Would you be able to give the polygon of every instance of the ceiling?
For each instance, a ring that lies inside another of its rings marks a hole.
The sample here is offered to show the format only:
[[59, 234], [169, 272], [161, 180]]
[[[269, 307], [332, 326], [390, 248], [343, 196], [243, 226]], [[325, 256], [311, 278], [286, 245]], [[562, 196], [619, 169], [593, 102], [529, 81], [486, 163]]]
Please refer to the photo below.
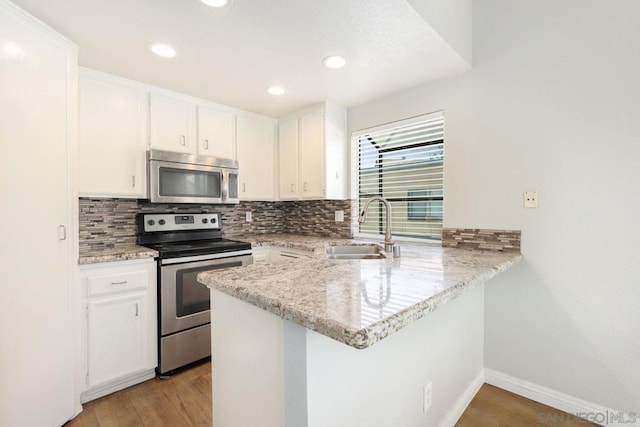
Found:
[[[317, 102], [330, 101], [348, 108], [439, 78], [459, 73], [469, 66], [412, 7], [407, 0], [233, 0], [230, 6], [221, 9], [211, 8], [196, 0], [12, 0], [17, 4], [78, 44], [80, 65], [272, 117], [280, 117]], [[150, 45], [157, 42], [169, 44], [178, 51], [173, 59], [157, 57], [150, 50]], [[328, 70], [320, 62], [328, 55], [342, 55], [349, 61], [342, 70]], [[273, 84], [286, 88], [286, 95], [277, 97], [267, 94], [265, 89]]]

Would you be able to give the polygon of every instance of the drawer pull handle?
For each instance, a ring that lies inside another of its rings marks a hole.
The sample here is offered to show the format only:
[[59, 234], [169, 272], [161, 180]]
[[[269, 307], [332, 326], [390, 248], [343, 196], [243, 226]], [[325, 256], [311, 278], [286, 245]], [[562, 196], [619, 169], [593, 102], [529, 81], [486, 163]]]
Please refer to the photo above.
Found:
[[128, 283], [128, 281], [124, 280], [126, 281], [115, 282], [111, 282], [111, 285], [124, 285]]
[[135, 305], [135, 315], [136, 317], [139, 316], [139, 306], [137, 302]]

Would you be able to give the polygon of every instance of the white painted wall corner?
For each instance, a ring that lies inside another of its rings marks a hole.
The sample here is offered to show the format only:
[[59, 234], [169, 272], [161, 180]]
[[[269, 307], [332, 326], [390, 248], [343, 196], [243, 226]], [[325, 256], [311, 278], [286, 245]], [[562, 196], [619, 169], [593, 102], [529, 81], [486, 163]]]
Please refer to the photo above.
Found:
[[450, 409], [444, 419], [439, 423], [439, 427], [454, 427], [477, 393], [485, 382], [484, 374], [484, 370], [481, 370]]

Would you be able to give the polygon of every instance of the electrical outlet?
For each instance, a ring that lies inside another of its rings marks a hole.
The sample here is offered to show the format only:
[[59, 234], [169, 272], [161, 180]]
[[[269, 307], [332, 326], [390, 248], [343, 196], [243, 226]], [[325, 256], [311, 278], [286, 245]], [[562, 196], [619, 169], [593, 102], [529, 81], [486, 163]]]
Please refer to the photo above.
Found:
[[335, 213], [335, 222], [343, 222], [344, 220], [344, 211], [342, 210], [336, 210]]
[[423, 401], [423, 412], [425, 412], [426, 413], [431, 406], [432, 402], [432, 382], [430, 381], [429, 383], [424, 386], [423, 393], [424, 400]]
[[246, 222], [252, 222], [252, 213], [251, 211], [247, 211], [246, 214]]
[[529, 190], [524, 192], [524, 207], [527, 208], [538, 208], [538, 194], [537, 190]]

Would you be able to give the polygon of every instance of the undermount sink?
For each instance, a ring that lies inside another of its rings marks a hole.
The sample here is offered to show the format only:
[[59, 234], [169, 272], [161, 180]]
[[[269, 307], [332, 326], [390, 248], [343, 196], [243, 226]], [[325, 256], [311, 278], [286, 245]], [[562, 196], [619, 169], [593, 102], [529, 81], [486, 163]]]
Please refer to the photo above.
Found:
[[341, 259], [345, 260], [368, 259], [384, 259], [386, 256], [380, 246], [373, 244], [368, 245], [338, 245], [326, 247], [326, 254], [328, 259]]

